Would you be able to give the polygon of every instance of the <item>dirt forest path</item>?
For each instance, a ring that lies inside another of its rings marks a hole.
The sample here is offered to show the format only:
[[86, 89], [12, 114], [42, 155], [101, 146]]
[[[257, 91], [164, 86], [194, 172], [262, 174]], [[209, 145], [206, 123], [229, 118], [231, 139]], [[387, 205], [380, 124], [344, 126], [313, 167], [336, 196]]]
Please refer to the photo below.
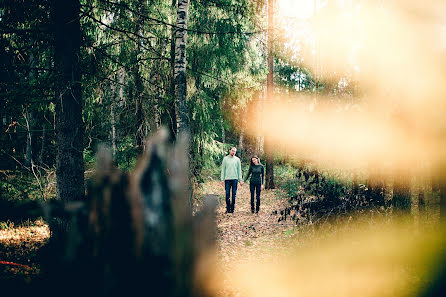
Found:
[[263, 190], [261, 193], [261, 202], [259, 214], [252, 214], [250, 208], [250, 192], [248, 183], [238, 187], [235, 209], [234, 213], [228, 214], [225, 213], [226, 209], [224, 188], [219, 181], [211, 181], [202, 185], [203, 194], [214, 194], [219, 196], [219, 202], [216, 212], [217, 240], [218, 256], [225, 266], [230, 265], [233, 261], [248, 260], [259, 255], [258, 249], [262, 250], [275, 248], [279, 239], [285, 235], [293, 229], [295, 225], [291, 220], [278, 222], [279, 215], [274, 215], [273, 212], [286, 208], [287, 202], [280, 190]]

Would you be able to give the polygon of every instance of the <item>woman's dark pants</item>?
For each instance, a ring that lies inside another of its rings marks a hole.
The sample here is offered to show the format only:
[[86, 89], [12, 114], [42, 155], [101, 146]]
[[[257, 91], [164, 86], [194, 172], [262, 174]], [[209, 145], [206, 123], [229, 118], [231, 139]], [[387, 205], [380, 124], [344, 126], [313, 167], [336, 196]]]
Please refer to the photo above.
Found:
[[[238, 180], [234, 179], [232, 180], [225, 180], [226, 203], [226, 212], [229, 213], [233, 213], [234, 211], [237, 190]], [[232, 202], [230, 199], [230, 191], [232, 187]]]
[[260, 204], [260, 200], [261, 184], [254, 184], [250, 183], [251, 204], [251, 212], [254, 213], [254, 192], [256, 192], [256, 202], [255, 211], [258, 212], [259, 210]]

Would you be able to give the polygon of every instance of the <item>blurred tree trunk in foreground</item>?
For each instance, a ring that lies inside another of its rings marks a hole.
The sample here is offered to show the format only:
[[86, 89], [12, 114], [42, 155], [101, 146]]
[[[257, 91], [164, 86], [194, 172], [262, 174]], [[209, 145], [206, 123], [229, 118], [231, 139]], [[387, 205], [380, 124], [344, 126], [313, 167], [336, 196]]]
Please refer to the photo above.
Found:
[[[197, 276], [203, 268], [201, 260], [214, 245], [215, 239], [215, 224], [214, 217], [216, 201], [213, 197], [206, 197], [203, 209], [193, 217], [189, 204], [188, 155], [189, 150], [186, 138], [179, 138], [176, 146], [172, 147], [168, 144], [168, 133], [162, 129], [146, 143], [146, 150], [132, 173], [125, 174], [113, 166], [112, 156], [108, 149], [101, 148], [98, 154], [96, 175], [88, 182], [88, 202], [73, 202], [62, 205], [46, 206], [51, 229], [55, 217], [67, 217], [70, 225], [69, 234], [62, 239], [53, 236], [42, 252], [42, 263], [43, 281], [32, 287], [32, 292], [54, 296], [62, 294], [66, 296], [207, 296]], [[206, 266], [205, 272], [213, 268]]]

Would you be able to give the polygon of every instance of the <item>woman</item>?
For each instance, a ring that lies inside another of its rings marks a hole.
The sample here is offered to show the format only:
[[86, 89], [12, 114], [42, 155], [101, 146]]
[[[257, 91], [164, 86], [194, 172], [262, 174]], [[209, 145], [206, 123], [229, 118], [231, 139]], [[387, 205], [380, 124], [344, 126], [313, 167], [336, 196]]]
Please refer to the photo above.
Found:
[[260, 164], [260, 160], [257, 156], [253, 156], [251, 159], [249, 170], [244, 182], [251, 176], [250, 182], [251, 204], [251, 212], [254, 213], [254, 192], [256, 192], [256, 205], [255, 210], [257, 214], [259, 212], [260, 204], [260, 193], [264, 186], [264, 167]]

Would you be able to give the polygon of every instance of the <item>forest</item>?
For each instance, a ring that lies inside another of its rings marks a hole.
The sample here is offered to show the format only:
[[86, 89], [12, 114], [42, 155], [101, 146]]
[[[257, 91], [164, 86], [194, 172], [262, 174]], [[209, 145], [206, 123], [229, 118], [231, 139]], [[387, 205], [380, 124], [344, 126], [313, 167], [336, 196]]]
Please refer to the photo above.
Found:
[[[446, 110], [446, 25], [444, 1], [386, 0], [94, 0], [0, 0], [0, 290], [17, 296], [26, 295], [151, 296], [443, 296], [446, 292], [446, 121], [443, 114]], [[240, 176], [226, 178], [225, 160], [240, 159]], [[261, 185], [254, 181], [255, 168], [262, 168]], [[235, 179], [231, 199], [228, 181]]]

